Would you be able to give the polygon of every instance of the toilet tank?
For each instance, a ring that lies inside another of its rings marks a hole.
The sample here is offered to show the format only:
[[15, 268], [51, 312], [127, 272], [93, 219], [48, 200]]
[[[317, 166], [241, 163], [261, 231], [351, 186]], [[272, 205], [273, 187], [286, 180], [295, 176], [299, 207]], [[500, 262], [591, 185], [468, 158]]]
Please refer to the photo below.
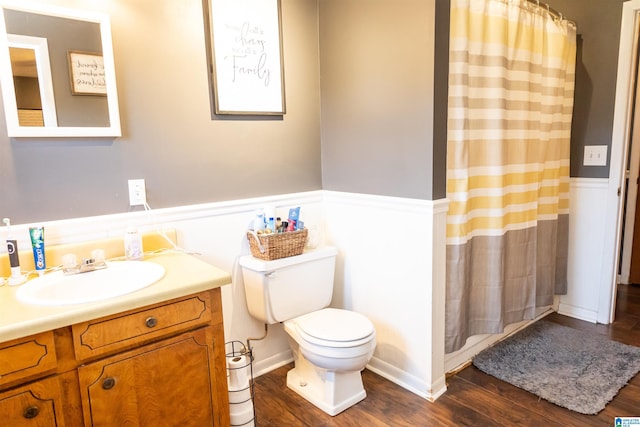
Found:
[[336, 254], [337, 250], [333, 247], [323, 247], [294, 256], [271, 261], [266, 261], [250, 256], [244, 256], [239, 259], [243, 274], [245, 292], [249, 313], [257, 319], [268, 324], [282, 322], [307, 313], [327, 307], [330, 303], [332, 297]]

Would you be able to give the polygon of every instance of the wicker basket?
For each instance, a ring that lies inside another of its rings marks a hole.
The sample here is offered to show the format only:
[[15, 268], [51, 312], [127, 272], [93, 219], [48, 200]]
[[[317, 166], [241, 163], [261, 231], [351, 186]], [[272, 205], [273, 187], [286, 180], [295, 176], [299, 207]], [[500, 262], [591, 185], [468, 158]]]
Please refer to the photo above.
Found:
[[252, 231], [248, 231], [247, 235], [252, 255], [257, 258], [265, 260], [273, 260], [302, 254], [307, 238], [308, 233], [307, 229], [295, 231], [279, 233], [263, 234], [257, 234]]

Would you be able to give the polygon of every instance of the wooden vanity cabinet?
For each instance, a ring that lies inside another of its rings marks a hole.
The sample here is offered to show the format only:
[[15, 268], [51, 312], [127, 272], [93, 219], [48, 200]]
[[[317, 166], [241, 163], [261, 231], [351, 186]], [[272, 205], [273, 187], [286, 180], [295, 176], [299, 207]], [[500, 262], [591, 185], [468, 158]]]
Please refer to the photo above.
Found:
[[[54, 365], [45, 357], [47, 364], [41, 368], [42, 379], [7, 389], [0, 383], [0, 424], [13, 427], [32, 426], [85, 426], [180, 427], [229, 426], [229, 413], [220, 287], [207, 291], [85, 322], [56, 330], [48, 337], [55, 340]], [[44, 351], [27, 338], [22, 346], [35, 355]], [[39, 422], [26, 417], [38, 411]], [[11, 414], [10, 422], [5, 424], [6, 414]], [[33, 379], [37, 374], [30, 373], [29, 380]], [[2, 344], [0, 344], [0, 360], [2, 360]], [[49, 350], [53, 343], [49, 341]]]

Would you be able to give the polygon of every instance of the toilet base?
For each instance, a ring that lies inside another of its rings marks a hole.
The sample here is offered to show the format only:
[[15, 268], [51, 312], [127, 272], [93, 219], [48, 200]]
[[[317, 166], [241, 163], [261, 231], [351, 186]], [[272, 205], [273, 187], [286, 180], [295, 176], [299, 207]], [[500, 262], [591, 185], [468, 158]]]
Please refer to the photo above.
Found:
[[363, 385], [361, 371], [334, 372], [321, 369], [316, 367], [302, 357], [298, 357], [295, 362], [295, 367], [287, 372], [287, 386], [315, 406], [332, 416], [336, 415], [364, 399], [366, 395]]

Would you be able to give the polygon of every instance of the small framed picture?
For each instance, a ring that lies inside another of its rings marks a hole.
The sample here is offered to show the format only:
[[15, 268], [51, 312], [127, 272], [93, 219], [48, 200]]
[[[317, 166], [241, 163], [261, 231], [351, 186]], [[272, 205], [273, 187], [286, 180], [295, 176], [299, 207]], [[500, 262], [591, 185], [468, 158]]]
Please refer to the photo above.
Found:
[[70, 77], [71, 91], [73, 95], [85, 95], [106, 96], [107, 94], [104, 64], [104, 60], [102, 54], [89, 52], [75, 51], [68, 51], [69, 73]]

